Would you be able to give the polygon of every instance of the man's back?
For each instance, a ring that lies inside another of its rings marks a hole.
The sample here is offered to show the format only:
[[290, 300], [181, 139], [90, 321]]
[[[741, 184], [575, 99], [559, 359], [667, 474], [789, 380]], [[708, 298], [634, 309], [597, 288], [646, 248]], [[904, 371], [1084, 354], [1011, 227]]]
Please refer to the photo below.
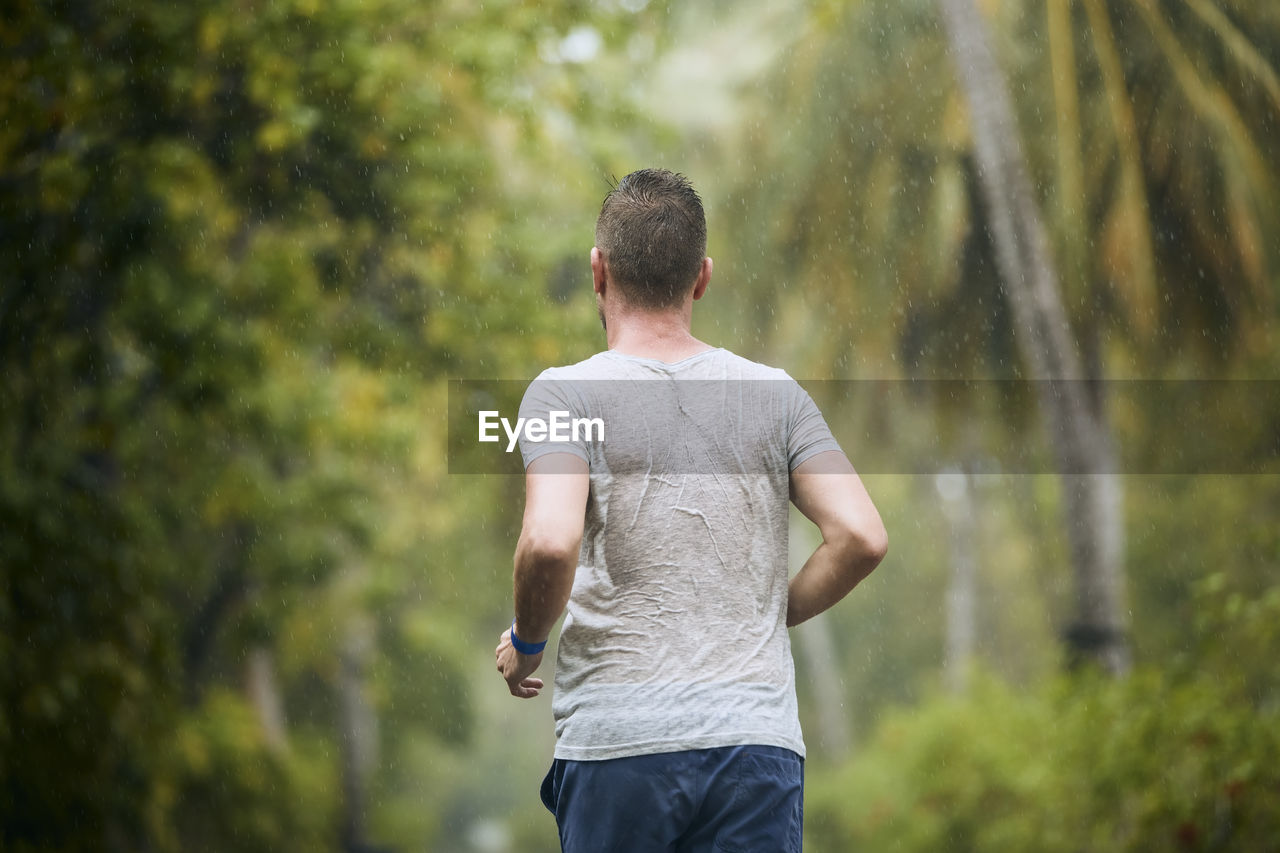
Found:
[[793, 668], [786, 626], [789, 472], [807, 458], [838, 447], [809, 396], [783, 372], [713, 348], [672, 365], [609, 351], [573, 366], [546, 371], [530, 387], [520, 416], [546, 418], [551, 411], [568, 411], [574, 418], [601, 418], [605, 440], [562, 444], [522, 442], [526, 464], [547, 453], [571, 451], [588, 461], [591, 478], [579, 564], [560, 641], [554, 706], [557, 728], [556, 757], [586, 760], [744, 744], [776, 745], [804, 754], [796, 708]]

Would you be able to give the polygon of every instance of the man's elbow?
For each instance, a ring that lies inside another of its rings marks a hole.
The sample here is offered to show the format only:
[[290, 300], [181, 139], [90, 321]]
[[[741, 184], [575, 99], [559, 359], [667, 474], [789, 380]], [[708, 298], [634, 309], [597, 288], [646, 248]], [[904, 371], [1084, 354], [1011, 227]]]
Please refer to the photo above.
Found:
[[524, 562], [536, 566], [559, 566], [577, 563], [582, 535], [561, 534], [537, 531], [533, 532], [526, 531], [522, 534], [517, 551], [517, 563]]
[[881, 520], [877, 518], [873, 529], [866, 538], [865, 546], [869, 560], [878, 565], [887, 555], [889, 547], [889, 540], [887, 530]]
[[862, 523], [842, 526], [832, 538], [832, 542], [848, 564], [855, 566], [864, 574], [875, 568], [887, 554], [889, 545], [887, 531], [882, 521], [877, 517]]

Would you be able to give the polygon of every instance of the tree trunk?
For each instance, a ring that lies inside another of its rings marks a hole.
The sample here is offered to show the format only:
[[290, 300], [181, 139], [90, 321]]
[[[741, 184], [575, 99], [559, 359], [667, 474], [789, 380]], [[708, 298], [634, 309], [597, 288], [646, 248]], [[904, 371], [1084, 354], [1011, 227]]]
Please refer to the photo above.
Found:
[[238, 518], [223, 525], [219, 531], [218, 555], [215, 559], [216, 572], [212, 584], [183, 633], [182, 643], [183, 659], [184, 697], [188, 706], [194, 707], [202, 699], [208, 670], [219, 630], [243, 603], [249, 592], [249, 555], [256, 533], [255, 526], [246, 520]]
[[341, 835], [342, 849], [348, 853], [359, 853], [372, 849], [367, 840], [367, 806], [369, 781], [377, 760], [377, 715], [367, 695], [366, 681], [368, 665], [374, 651], [373, 629], [366, 617], [352, 616], [341, 654], [339, 679], [342, 761], [343, 809]]
[[985, 21], [973, 0], [939, 0], [958, 76], [969, 106], [975, 153], [1006, 297], [1014, 314], [1017, 344], [1036, 383], [1040, 407], [1061, 481], [1068, 539], [1076, 586], [1076, 620], [1065, 633], [1070, 663], [1094, 661], [1117, 676], [1129, 670], [1130, 662], [1122, 577], [1122, 523], [1119, 481], [1114, 477], [1115, 453], [1100, 409], [1089, 399], [1080, 360], [1062, 302], [1059, 285], [1050, 259], [1046, 232], [1033, 194], [1005, 81], [993, 57]]
[[[832, 763], [839, 763], [850, 755], [852, 739], [849, 707], [843, 689], [844, 670], [839, 661], [829, 622], [825, 614], [819, 614], [795, 629], [794, 636], [815, 698], [816, 714], [816, 740], [825, 759]], [[798, 518], [793, 512], [790, 524], [789, 539], [792, 565], [798, 568], [817, 545], [812, 535], [814, 528], [798, 522]]]
[[971, 664], [974, 657], [976, 630], [976, 579], [977, 563], [976, 552], [977, 518], [970, 475], [961, 469], [939, 474], [935, 482], [949, 529], [950, 580], [947, 593], [947, 614], [944, 678], [948, 691], [961, 695], [967, 691]]
[[826, 760], [838, 764], [849, 756], [852, 739], [849, 708], [844, 696], [844, 676], [838, 660], [829, 622], [825, 614], [819, 614], [796, 628], [795, 636], [799, 643], [799, 651], [808, 671], [816, 702], [817, 741]]
[[272, 751], [281, 752], [287, 748], [287, 734], [283, 700], [275, 672], [272, 652], [266, 646], [256, 645], [249, 652], [246, 668], [246, 694], [257, 715], [264, 734], [264, 741]]

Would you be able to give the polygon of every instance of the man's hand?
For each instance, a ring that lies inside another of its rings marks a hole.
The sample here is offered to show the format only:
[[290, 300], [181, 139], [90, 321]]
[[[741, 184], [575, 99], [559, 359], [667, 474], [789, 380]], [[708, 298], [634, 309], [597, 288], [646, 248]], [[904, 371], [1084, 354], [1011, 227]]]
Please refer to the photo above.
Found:
[[511, 643], [511, 629], [509, 628], [501, 635], [500, 642], [495, 651], [497, 668], [507, 683], [511, 695], [520, 698], [532, 698], [537, 696], [544, 685], [542, 679], [530, 677], [540, 664], [543, 656], [542, 652], [532, 655], [525, 655], [517, 651]]

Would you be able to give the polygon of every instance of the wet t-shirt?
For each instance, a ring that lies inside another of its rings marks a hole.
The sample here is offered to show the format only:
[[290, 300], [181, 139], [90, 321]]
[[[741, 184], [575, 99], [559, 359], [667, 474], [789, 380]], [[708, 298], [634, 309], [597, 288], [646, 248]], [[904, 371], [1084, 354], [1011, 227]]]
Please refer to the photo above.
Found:
[[591, 477], [579, 563], [559, 641], [553, 703], [559, 759], [594, 760], [681, 750], [752, 744], [783, 746], [804, 756], [786, 617], [788, 581], [787, 543], [790, 471], [816, 453], [840, 449], [811, 397], [784, 372], [715, 348], [673, 364], [606, 351], [575, 365], [546, 370], [528, 387], [519, 417], [545, 421], [547, 429], [522, 433], [520, 445], [525, 465], [548, 453], [572, 453], [587, 461]]

